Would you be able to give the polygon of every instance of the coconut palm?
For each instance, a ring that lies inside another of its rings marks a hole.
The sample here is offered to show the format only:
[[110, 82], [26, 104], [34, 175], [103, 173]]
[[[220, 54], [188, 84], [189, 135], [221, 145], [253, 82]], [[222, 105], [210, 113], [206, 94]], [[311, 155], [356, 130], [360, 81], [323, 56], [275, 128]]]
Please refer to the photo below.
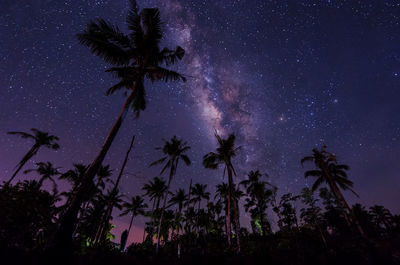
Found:
[[134, 217], [145, 214], [145, 209], [148, 207], [146, 203], [144, 203], [144, 199], [140, 196], [135, 196], [133, 197], [132, 197], [130, 202], [127, 202], [123, 203], [123, 206], [124, 210], [120, 215], [120, 216], [124, 216], [130, 214], [131, 214], [130, 224], [129, 225], [127, 238], [129, 235], [133, 222]]
[[31, 133], [12, 131], [7, 134], [14, 135], [18, 135], [25, 139], [30, 139], [34, 140], [34, 143], [30, 150], [28, 151], [17, 165], [15, 171], [11, 177], [6, 184], [10, 184], [12, 181], [23, 167], [33, 156], [37, 154], [37, 153], [41, 147], [46, 147], [53, 150], [58, 150], [60, 145], [56, 142], [60, 139], [58, 137], [53, 135], [49, 135], [49, 133], [38, 130], [38, 129], [33, 128], [29, 131], [32, 131], [32, 135]]
[[93, 53], [114, 66], [106, 71], [113, 73], [120, 81], [106, 91], [108, 96], [121, 89], [125, 88], [128, 95], [124, 103], [121, 111], [98, 154], [89, 167], [82, 181], [82, 185], [67, 211], [61, 219], [60, 225], [55, 238], [56, 244], [64, 242], [70, 242], [74, 224], [88, 186], [95, 176], [123, 122], [130, 108], [138, 115], [146, 107], [144, 81], [148, 79], [153, 82], [158, 81], [171, 81], [186, 80], [184, 76], [176, 72], [163, 67], [174, 64], [184, 56], [184, 50], [179, 46], [173, 50], [159, 47], [163, 34], [161, 29], [160, 12], [155, 8], [143, 9], [140, 14], [135, 0], [131, 0], [131, 6], [126, 21], [130, 34], [123, 34], [118, 27], [111, 24], [102, 19], [88, 23], [86, 30], [77, 36], [79, 41], [90, 49]]
[[198, 210], [200, 209], [201, 199], [209, 200], [210, 196], [210, 194], [207, 190], [206, 192], [207, 185], [206, 184], [202, 184], [196, 183], [192, 188], [191, 195], [192, 193], [192, 199], [191, 197], [190, 203], [193, 203], [194, 206], [197, 202], [198, 204]]
[[[317, 190], [323, 183], [327, 183], [329, 187], [336, 199], [342, 210], [345, 219], [348, 224], [350, 224], [349, 217], [351, 210], [340, 189], [345, 190], [349, 190], [353, 192], [357, 196], [358, 196], [352, 188], [354, 183], [350, 180], [349, 181], [346, 171], [349, 171], [349, 166], [343, 164], [339, 164], [335, 155], [326, 151], [326, 146], [323, 146], [320, 150], [316, 149], [312, 150], [313, 154], [311, 156], [307, 156], [301, 159], [302, 166], [306, 162], [313, 162], [316, 168], [317, 169], [306, 171], [303, 177], [307, 178], [311, 176], [317, 178], [312, 187], [312, 191]], [[356, 217], [354, 218], [354, 222], [358, 230], [363, 237], [366, 238], [365, 234], [362, 228], [359, 224]]]
[[165, 180], [158, 177], [154, 177], [153, 180], [150, 180], [149, 183], [144, 184], [143, 188], [141, 189], [145, 191], [145, 196], [149, 196], [150, 200], [150, 202], [153, 202], [152, 211], [158, 210], [159, 208], [160, 201], [164, 196], [167, 189], [166, 181]]
[[105, 189], [106, 183], [106, 182], [110, 182], [110, 179], [109, 179], [112, 174], [112, 170], [111, 170], [109, 165], [104, 166], [102, 165], [101, 165], [98, 170], [97, 174], [95, 175], [97, 176], [96, 181], [96, 190], [100, 189]]
[[51, 181], [53, 185], [53, 190], [55, 195], [57, 192], [57, 184], [53, 177], [60, 175], [61, 173], [58, 171], [59, 167], [54, 167], [52, 163], [50, 162], [38, 162], [40, 163], [36, 163], [37, 168], [35, 169], [29, 169], [24, 171], [24, 174], [26, 174], [33, 171], [37, 172], [41, 177], [38, 182], [40, 187], [42, 186], [44, 181], [47, 180]]
[[[203, 157], [203, 164], [205, 168], [213, 169], [217, 169], [220, 165], [224, 165], [224, 173], [227, 172], [228, 176], [228, 186], [227, 211], [228, 209], [227, 218], [227, 224], [228, 232], [227, 230], [228, 243], [230, 246], [231, 242], [231, 223], [230, 218], [231, 204], [237, 204], [233, 198], [235, 187], [233, 177], [236, 173], [232, 163], [232, 159], [236, 156], [237, 152], [241, 147], [235, 147], [235, 135], [231, 134], [225, 139], [221, 138], [216, 131], [215, 135], [218, 142], [218, 146], [215, 152], [211, 152], [207, 154]], [[235, 227], [237, 231], [235, 231], [236, 235], [237, 243], [237, 251], [240, 252], [239, 225], [239, 217], [237, 211], [235, 210], [239, 208], [235, 205], [233, 205], [234, 213], [234, 220], [236, 224]]]
[[185, 153], [191, 148], [187, 144], [187, 142], [183, 142], [180, 138], [179, 140], [176, 136], [173, 136], [170, 141], [164, 140], [164, 146], [156, 148], [156, 150], [161, 150], [164, 156], [161, 159], [157, 160], [149, 165], [152, 166], [160, 164], [164, 164], [160, 173], [161, 176], [168, 168], [169, 170], [169, 175], [167, 187], [163, 200], [163, 204], [162, 206], [158, 229], [158, 234], [156, 248], [156, 253], [158, 253], [159, 246], [160, 240], [160, 231], [162, 223], [163, 216], [166, 206], [167, 199], [171, 182], [176, 173], [178, 166], [179, 161], [182, 160], [188, 167], [191, 163], [189, 157]]
[[186, 202], [187, 202], [188, 198], [188, 194], [186, 194], [185, 190], [180, 188], [173, 194], [169, 201], [170, 206], [174, 205], [178, 205], [177, 206], [178, 213], [181, 213]]
[[370, 211], [369, 211], [372, 217], [372, 220], [376, 226], [380, 228], [383, 224], [387, 230], [388, 229], [391, 227], [390, 223], [393, 216], [389, 210], [383, 206], [377, 205], [373, 205], [375, 206], [370, 207]]

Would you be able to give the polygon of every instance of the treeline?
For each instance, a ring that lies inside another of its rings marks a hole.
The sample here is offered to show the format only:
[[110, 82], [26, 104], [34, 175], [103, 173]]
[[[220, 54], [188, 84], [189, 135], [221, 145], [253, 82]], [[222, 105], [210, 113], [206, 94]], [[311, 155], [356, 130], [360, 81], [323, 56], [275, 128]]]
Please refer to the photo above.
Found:
[[[289, 193], [278, 196], [278, 188], [268, 182], [268, 176], [257, 170], [250, 171], [245, 180], [235, 184], [236, 174], [234, 158], [241, 149], [235, 146], [235, 137], [233, 133], [225, 139], [216, 134], [218, 145], [214, 151], [203, 156], [204, 169], [216, 169], [220, 166], [228, 181], [217, 184], [215, 194], [210, 193], [206, 184], [190, 182], [190, 186], [173, 191], [169, 188], [181, 164], [190, 167], [191, 161], [186, 152], [191, 148], [188, 144], [175, 136], [158, 148], [161, 158], [149, 164], [160, 168], [160, 176], [151, 179], [143, 185], [141, 194], [128, 197], [120, 192], [118, 185], [134, 141], [132, 140], [125, 157], [122, 169], [115, 173], [108, 165], [100, 167], [85, 194], [72, 235], [72, 250], [76, 255], [88, 258], [88, 253], [93, 253], [88, 262], [102, 262], [104, 257], [123, 261], [127, 259], [142, 262], [154, 257], [185, 262], [193, 259], [218, 258], [228, 261], [232, 254], [257, 262], [269, 261], [273, 264], [335, 264], [353, 260], [357, 264], [376, 264], [384, 260], [390, 264], [396, 264], [400, 231], [400, 215], [394, 215], [383, 206], [374, 205], [368, 209], [360, 204], [349, 206], [340, 190], [350, 190], [356, 195], [353, 185], [347, 174], [349, 167], [338, 162], [335, 155], [327, 151], [325, 147], [313, 149], [312, 154], [301, 159], [301, 163], [312, 162], [315, 168], [304, 173], [305, 178], [314, 177], [315, 181], [311, 188], [304, 188], [300, 194]], [[74, 164], [72, 169], [62, 172], [50, 162], [38, 162], [35, 169], [25, 169], [24, 173], [36, 172], [37, 179], [20, 181], [13, 185], [10, 181], [4, 182], [0, 189], [0, 248], [15, 253], [44, 253], [51, 247], [61, 219], [77, 192], [89, 165]], [[120, 243], [114, 243], [113, 227], [113, 210], [118, 208], [120, 216], [130, 215], [130, 222], [122, 234]], [[128, 237], [134, 230], [134, 219], [139, 215], [147, 217], [141, 242], [126, 246]], [[36, 137], [45, 135], [52, 140], [49, 148], [57, 143], [58, 138], [35, 129], [30, 137], [26, 137], [29, 133], [11, 132], [36, 141], [34, 145], [41, 146], [46, 137]], [[61, 181], [67, 181], [71, 188], [67, 191], [59, 192], [58, 185]], [[250, 224], [240, 224], [241, 210], [250, 217]], [[49, 192], [42, 187], [48, 182]], [[112, 181], [113, 175], [117, 177], [116, 181]], [[275, 228], [272, 220], [277, 220]]]

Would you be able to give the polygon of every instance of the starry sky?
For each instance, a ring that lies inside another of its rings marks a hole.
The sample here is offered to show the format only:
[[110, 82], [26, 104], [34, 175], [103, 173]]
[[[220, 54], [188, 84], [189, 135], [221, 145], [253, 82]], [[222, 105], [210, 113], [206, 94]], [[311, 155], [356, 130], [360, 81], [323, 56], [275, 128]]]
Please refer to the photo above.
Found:
[[[242, 180], [250, 169], [258, 169], [270, 176], [269, 180], [278, 186], [281, 194], [289, 192], [295, 193], [312, 182], [303, 178], [304, 169], [299, 162], [302, 157], [311, 153], [311, 149], [325, 145], [338, 156], [338, 160], [351, 166], [350, 177], [355, 183], [355, 190], [360, 194], [360, 200], [349, 193], [344, 194], [351, 203], [359, 202], [366, 205], [382, 204], [399, 214], [400, 164], [397, 160], [400, 155], [400, 6], [399, 1], [293, 0], [218, 0], [214, 1], [164, 0], [138, 0], [139, 7], [159, 7], [164, 24], [165, 37], [162, 44], [172, 48], [180, 44], [186, 51], [186, 55], [175, 69], [189, 76], [187, 83], [147, 83], [148, 105], [138, 120], [131, 114], [124, 123], [105, 161], [118, 172], [132, 135], [136, 135], [136, 141], [122, 181], [122, 191], [128, 195], [142, 194], [141, 185], [158, 174], [160, 168], [148, 168], [148, 164], [162, 156], [154, 148], [163, 144], [162, 138], [168, 139], [175, 135], [186, 140], [191, 147], [189, 155], [193, 163], [190, 167], [180, 166], [171, 188], [188, 187], [191, 178], [196, 182], [208, 184], [210, 191], [214, 192], [214, 186], [222, 181], [222, 171], [205, 170], [201, 164], [202, 156], [216, 148], [214, 129], [224, 135], [233, 132], [237, 135], [237, 142], [242, 148], [234, 161], [238, 173], [237, 180]], [[25, 168], [32, 168], [35, 162], [50, 161], [66, 171], [75, 163], [90, 163], [99, 149], [120, 110], [124, 99], [121, 92], [107, 97], [104, 92], [117, 81], [104, 70], [109, 66], [78, 43], [75, 35], [83, 30], [89, 20], [100, 17], [117, 24], [122, 30], [127, 30], [124, 23], [129, 5], [127, 0], [34, 0], [0, 0], [0, 179], [8, 179], [19, 160], [30, 147], [31, 142], [5, 133], [9, 131], [37, 128], [59, 136], [61, 149], [56, 152], [43, 149]], [[117, 229], [123, 229], [129, 218], [115, 217]], [[139, 231], [142, 223], [139, 217], [137, 224]], [[32, 174], [18, 179], [36, 177]]]

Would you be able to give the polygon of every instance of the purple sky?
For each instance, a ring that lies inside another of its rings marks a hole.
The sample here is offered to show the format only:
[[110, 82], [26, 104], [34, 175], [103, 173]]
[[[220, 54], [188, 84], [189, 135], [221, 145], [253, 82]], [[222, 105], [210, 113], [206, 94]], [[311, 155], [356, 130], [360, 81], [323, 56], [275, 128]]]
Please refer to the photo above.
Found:
[[[127, 196], [141, 194], [142, 184], [158, 174], [159, 168], [148, 168], [148, 164], [161, 156], [154, 148], [162, 144], [162, 139], [176, 135], [186, 140], [192, 148], [189, 154], [193, 161], [193, 166], [179, 168], [172, 188], [188, 187], [190, 180], [208, 184], [211, 191], [222, 179], [222, 171], [205, 170], [201, 164], [202, 155], [215, 149], [214, 128], [223, 134], [234, 132], [243, 148], [235, 161], [240, 181], [250, 169], [258, 169], [270, 175], [270, 181], [279, 187], [280, 193], [297, 192], [312, 181], [304, 181], [300, 158], [311, 153], [311, 149], [325, 145], [338, 156], [338, 160], [351, 166], [349, 174], [361, 199], [345, 193], [351, 203], [360, 202], [366, 205], [383, 204], [396, 213], [400, 213], [400, 177], [400, 114], [400, 7], [397, 1], [305, 1], [255, 1], [201, 1], [153, 0], [138, 2], [140, 7], [159, 7], [163, 18], [166, 37], [163, 44], [170, 47], [181, 45], [186, 51], [186, 56], [177, 69], [191, 77], [186, 84], [146, 84], [149, 105], [138, 120], [133, 120], [133, 115], [126, 120], [106, 159], [117, 172], [120, 166], [132, 135], [138, 137], [121, 186]], [[35, 161], [50, 161], [66, 170], [74, 163], [91, 163], [120, 110], [123, 101], [122, 94], [105, 97], [105, 90], [117, 81], [105, 72], [107, 65], [78, 43], [74, 35], [82, 31], [88, 21], [97, 17], [105, 18], [125, 29], [124, 20], [128, 5], [127, 0], [87, 0], [83, 1], [27, 0], [5, 0], [0, 9], [0, 179], [7, 179], [23, 154], [30, 148], [30, 142], [5, 133], [12, 130], [26, 131], [33, 127], [60, 136], [61, 149], [56, 152], [43, 149], [25, 168], [32, 168]], [[118, 234], [128, 222], [127, 218], [116, 218]], [[143, 221], [140, 217], [135, 223], [140, 227]]]

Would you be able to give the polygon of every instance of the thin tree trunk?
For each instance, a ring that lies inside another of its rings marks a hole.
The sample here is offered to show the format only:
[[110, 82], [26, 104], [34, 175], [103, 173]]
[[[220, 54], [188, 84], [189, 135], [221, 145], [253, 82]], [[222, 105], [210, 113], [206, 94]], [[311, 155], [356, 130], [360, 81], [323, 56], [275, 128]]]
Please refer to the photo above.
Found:
[[[233, 211], [234, 216], [235, 228], [236, 237], [237, 245], [237, 252], [240, 253], [240, 244], [239, 225], [238, 218], [237, 205], [236, 201], [233, 197], [234, 193], [234, 186], [232, 172], [230, 166], [227, 166], [229, 186], [229, 194], [230, 200], [228, 200], [229, 205], [228, 208], [230, 213], [230, 204], [232, 203], [233, 208], [234, 212]], [[228, 226], [230, 225], [230, 215], [228, 221], [229, 221]]]
[[[159, 252], [159, 248], [161, 236], [161, 227], [164, 213], [166, 205], [168, 195], [171, 181], [172, 181], [172, 175], [170, 175], [168, 182], [166, 193], [164, 197], [163, 204], [160, 217], [158, 228], [157, 237], [156, 250], [156, 254], [157, 256]], [[171, 166], [173, 166], [172, 164]]]
[[[105, 229], [104, 229], [106, 224], [109, 221], [112, 214], [113, 208], [114, 207], [113, 202], [117, 192], [119, 183], [124, 171], [128, 158], [133, 146], [135, 138], [135, 136], [133, 136], [130, 144], [126, 154], [120, 171], [116, 181], [110, 195], [110, 197], [108, 201], [107, 208], [101, 222], [97, 232], [96, 237], [97, 239], [101, 239]], [[97, 240], [94, 241], [97, 242]]]
[[21, 160], [19, 164], [19, 165], [14, 173], [11, 177], [6, 183], [6, 185], [12, 184], [11, 183], [16, 176], [23, 167], [38, 151], [40, 146], [36, 144], [34, 144], [31, 149], [27, 152]]
[[77, 192], [72, 200], [70, 205], [62, 217], [60, 222], [59, 227], [52, 242], [56, 246], [63, 247], [61, 246], [66, 246], [70, 247], [72, 242], [72, 236], [77, 218], [78, 213], [87, 191], [90, 181], [92, 181], [104, 159], [114, 139], [117, 134], [134, 98], [134, 92], [136, 87], [138, 83], [136, 82], [134, 87], [126, 100], [118, 117], [116, 121], [110, 131], [100, 151], [86, 172], [83, 178], [80, 186]]
[[129, 239], [129, 235], [133, 222], [134, 216], [133, 213], [130, 221], [130, 224], [128, 230], [128, 237]]

